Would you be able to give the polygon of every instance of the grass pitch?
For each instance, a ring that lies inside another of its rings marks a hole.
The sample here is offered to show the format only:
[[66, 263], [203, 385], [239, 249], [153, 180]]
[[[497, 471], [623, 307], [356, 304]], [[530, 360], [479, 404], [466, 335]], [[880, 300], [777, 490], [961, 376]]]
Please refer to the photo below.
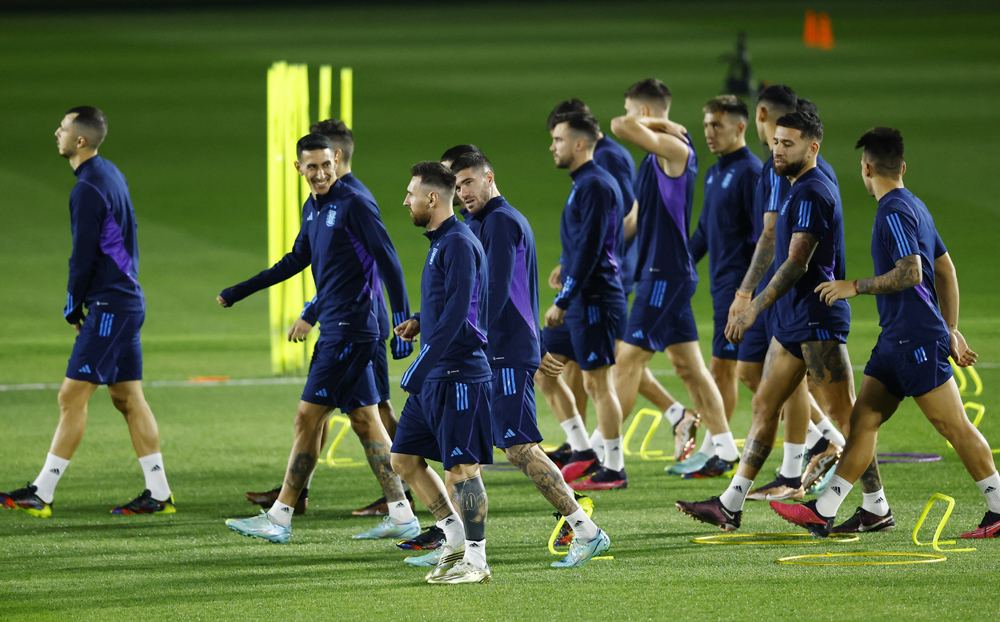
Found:
[[[427, 245], [401, 207], [410, 164], [461, 142], [474, 142], [492, 157], [501, 191], [534, 224], [543, 270], [558, 257], [558, 216], [570, 183], [552, 167], [544, 121], [554, 103], [574, 95], [588, 102], [606, 129], [629, 83], [655, 74], [676, 94], [671, 117], [693, 130], [704, 170], [714, 161], [699, 136], [700, 106], [721, 90], [724, 66], [717, 60], [746, 29], [757, 78], [788, 83], [818, 104], [827, 132], [822, 152], [838, 171], [844, 201], [850, 279], [870, 275], [870, 228], [875, 206], [858, 179], [854, 140], [873, 124], [895, 125], [907, 139], [908, 186], [928, 204], [959, 271], [963, 288], [961, 328], [981, 356], [986, 437], [1000, 447], [996, 392], [1000, 346], [994, 255], [1000, 181], [989, 169], [999, 156], [996, 103], [1000, 90], [1000, 52], [994, 42], [1000, 19], [990, 7], [834, 5], [830, 10], [838, 46], [830, 53], [802, 48], [802, 6], [745, 4], [668, 6], [566, 5], [228, 13], [9, 15], [0, 24], [0, 103], [9, 121], [0, 161], [3, 225], [0, 229], [0, 290], [7, 314], [0, 337], [0, 385], [60, 381], [74, 335], [60, 318], [70, 245], [66, 204], [74, 177], [55, 152], [53, 132], [65, 109], [85, 102], [101, 106], [112, 127], [103, 151], [129, 178], [141, 228], [141, 278], [150, 306], [144, 337], [147, 380], [180, 380], [201, 374], [260, 379], [269, 376], [266, 297], [260, 294], [224, 312], [213, 300], [218, 291], [265, 266], [264, 69], [275, 60], [310, 63], [339, 65], [355, 67], [356, 171], [376, 195], [405, 269], [423, 260]], [[554, 523], [548, 506], [519, 472], [489, 471], [485, 478], [491, 501], [488, 548], [495, 579], [489, 586], [428, 587], [390, 542], [354, 542], [349, 537], [374, 523], [348, 514], [380, 494], [366, 468], [318, 468], [308, 514], [294, 521], [292, 542], [284, 546], [238, 538], [221, 521], [253, 513], [241, 493], [280, 482], [300, 386], [152, 387], [146, 393], [160, 424], [165, 463], [180, 513], [161, 517], [111, 517], [109, 507], [131, 499], [143, 486], [126, 430], [102, 389], [92, 400], [88, 433], [58, 491], [53, 518], [44, 521], [16, 512], [0, 512], [0, 617], [15, 619], [261, 619], [274, 617], [426, 619], [821, 619], [979, 619], [996, 615], [995, 580], [1000, 551], [990, 540], [935, 565], [809, 568], [778, 566], [778, 556], [830, 551], [918, 551], [908, 537], [931, 492], [950, 494], [959, 502], [944, 535], [953, 536], [979, 522], [983, 499], [955, 456], [909, 401], [880, 434], [880, 451], [940, 453], [941, 463], [884, 465], [882, 474], [899, 529], [849, 544], [708, 547], [690, 541], [714, 531], [677, 514], [672, 501], [719, 494], [724, 482], [668, 479], [661, 463], [627, 459], [630, 489], [594, 494], [597, 521], [612, 536], [614, 558], [569, 571], [550, 569], [545, 543]], [[36, 476], [56, 422], [55, 391], [0, 391], [4, 451], [0, 455], [0, 487], [11, 489]], [[863, 365], [879, 331], [873, 298], [855, 299], [850, 348], [854, 365]], [[744, 532], [789, 531], [765, 506], [748, 502]], [[712, 331], [705, 264], [694, 308], [705, 347]], [[743, 392], [732, 427], [742, 437], [749, 425], [749, 394]], [[561, 441], [561, 433], [539, 398], [542, 431]], [[660, 374], [670, 392], [690, 403], [677, 378]], [[340, 451], [361, 461], [364, 456], [349, 435]], [[417, 304], [419, 272], [407, 269], [412, 303]], [[670, 365], [659, 355], [652, 366], [665, 371]], [[925, 525], [927, 540], [942, 508]], [[781, 459], [776, 450], [765, 474]]]

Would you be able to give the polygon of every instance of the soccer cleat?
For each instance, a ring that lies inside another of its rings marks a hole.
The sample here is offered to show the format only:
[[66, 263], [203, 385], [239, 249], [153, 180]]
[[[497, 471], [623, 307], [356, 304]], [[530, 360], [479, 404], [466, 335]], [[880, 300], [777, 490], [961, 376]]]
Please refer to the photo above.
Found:
[[779, 475], [773, 481], [752, 491], [747, 497], [748, 500], [781, 500], [792, 499], [799, 500], [805, 498], [805, 491], [802, 487], [800, 478], [791, 479]]
[[137, 497], [127, 504], [113, 508], [110, 513], [118, 515], [155, 514], [171, 514], [176, 513], [173, 495], [171, 494], [167, 500], [157, 500], [152, 498], [150, 490], [146, 489]]
[[[572, 542], [574, 535], [573, 530], [568, 521], [564, 521], [556, 538], [553, 544], [555, 546], [569, 546]], [[581, 509], [583, 509], [587, 516], [592, 516], [594, 510], [593, 499], [574, 490], [574, 497]], [[558, 521], [562, 519], [563, 515], [557, 511], [552, 514]]]
[[895, 522], [891, 510], [883, 517], [858, 507], [853, 516], [831, 530], [832, 533], [859, 533], [881, 531], [891, 531], [895, 526]]
[[482, 583], [488, 583], [491, 579], [491, 573], [488, 565], [484, 568], [480, 568], [467, 561], [462, 560], [456, 564], [444, 574], [428, 580], [428, 583], [439, 584]]
[[571, 446], [567, 443], [565, 443], [551, 452], [546, 454], [549, 459], [560, 469], [567, 463], [572, 452]]
[[9, 509], [20, 509], [35, 517], [46, 518], [52, 516], [51, 503], [47, 503], [37, 496], [37, 487], [29, 483], [25, 487], [9, 492], [0, 492], [0, 505]]
[[1000, 513], [996, 513], [991, 511], [987, 511], [983, 519], [976, 530], [961, 535], [960, 538], [995, 538], [1000, 537]]
[[674, 433], [675, 447], [674, 460], [678, 462], [682, 461], [689, 457], [694, 450], [696, 443], [696, 430], [699, 424], [700, 416], [692, 410], [685, 409], [684, 416], [673, 428]]
[[[383, 496], [365, 507], [352, 511], [352, 515], [357, 516], [383, 516], [388, 514], [388, 504], [386, 498]], [[411, 507], [411, 511], [415, 511], [415, 504], [410, 491], [406, 491], [406, 498], [409, 502]]]
[[440, 548], [439, 558], [436, 565], [425, 575], [425, 579], [429, 582], [444, 575], [456, 564], [463, 560], [465, 551], [465, 544], [464, 540], [457, 548], [453, 548], [446, 543]]
[[610, 539], [603, 530], [599, 530], [598, 536], [588, 541], [580, 539], [573, 539], [570, 549], [566, 556], [561, 560], [552, 563], [551, 566], [558, 568], [575, 567], [580, 566], [596, 556], [610, 548]]
[[835, 473], [835, 469], [833, 468], [827, 471], [826, 475], [817, 481], [811, 488], [807, 489], [807, 494], [812, 494], [819, 495], [824, 491]]
[[672, 475], [682, 475], [700, 470], [706, 464], [710, 457], [703, 453], [697, 452], [681, 462], [672, 465], [665, 468], [666, 473]]
[[723, 460], [717, 456], [713, 456], [706, 461], [705, 465], [698, 470], [683, 475], [683, 479], [697, 479], [717, 477], [722, 476], [735, 471], [735, 466], [738, 461], [738, 459], [731, 462]]
[[412, 566], [423, 567], [436, 567], [442, 555], [442, 551], [440, 547], [423, 555], [417, 556], [409, 556], [404, 559], [405, 563]]
[[[247, 500], [254, 505], [258, 505], [268, 511], [278, 499], [281, 490], [280, 486], [269, 491], [263, 492], [246, 492], [245, 495]], [[293, 515], [298, 516], [306, 513], [308, 504], [308, 487], [302, 490], [299, 498], [294, 507], [294, 511]]]
[[573, 451], [568, 460], [561, 470], [564, 479], [567, 483], [571, 483], [596, 472], [601, 465], [594, 450]]
[[425, 550], [427, 551], [439, 549], [445, 540], [445, 535], [442, 529], [433, 524], [431, 527], [426, 528], [423, 532], [411, 539], [402, 539], [396, 542], [397, 547], [406, 550]]
[[586, 479], [571, 484], [569, 487], [575, 491], [596, 490], [623, 489], [628, 487], [628, 479], [624, 469], [617, 471], [613, 471], [603, 466], [601, 466], [595, 473]]
[[415, 518], [410, 521], [403, 523], [395, 523], [390, 516], [385, 516], [381, 523], [370, 529], [353, 536], [353, 539], [402, 539], [413, 538], [420, 534], [420, 527], [419, 520]]
[[807, 464], [803, 472], [802, 478], [803, 488], [807, 490], [834, 468], [842, 453], [842, 447], [823, 438], [806, 454]]
[[816, 508], [816, 501], [813, 500], [802, 504], [789, 504], [776, 501], [771, 501], [769, 505], [780, 517], [791, 523], [804, 528], [817, 537], [827, 537], [831, 532], [833, 528], [834, 517], [825, 517], [819, 514]]
[[281, 525], [272, 521], [268, 513], [262, 510], [258, 516], [245, 519], [228, 519], [224, 522], [230, 529], [244, 536], [263, 539], [282, 544], [287, 543], [291, 536], [291, 527]]
[[721, 502], [719, 497], [714, 496], [702, 502], [691, 502], [677, 501], [675, 505], [679, 511], [686, 514], [699, 521], [717, 526], [723, 531], [730, 532], [737, 530], [740, 526], [741, 522], [742, 511], [730, 512]]

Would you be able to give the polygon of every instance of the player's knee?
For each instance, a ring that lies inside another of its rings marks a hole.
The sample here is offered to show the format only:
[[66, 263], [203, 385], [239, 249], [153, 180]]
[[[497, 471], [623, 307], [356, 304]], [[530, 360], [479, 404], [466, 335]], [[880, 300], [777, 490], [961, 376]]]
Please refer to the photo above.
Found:
[[753, 416], [753, 420], [763, 423], [776, 422], [779, 417], [779, 408], [768, 397], [759, 392], [754, 394], [751, 403]]
[[736, 370], [739, 381], [746, 387], [753, 392], [756, 393], [759, 383], [759, 374], [752, 371], [749, 365], [737, 364]]
[[126, 394], [124, 395], [112, 392], [110, 397], [115, 408], [124, 415], [127, 415], [131, 408], [133, 400], [130, 396]]
[[548, 391], [551, 385], [550, 383], [552, 380], [550, 377], [543, 373], [539, 370], [537, 370], [534, 375], [534, 383], [536, 387], [540, 390], [544, 392]]
[[393, 470], [399, 476], [404, 479], [414, 473], [418, 466], [419, 459], [414, 456], [392, 453], [390, 456], [390, 463]]

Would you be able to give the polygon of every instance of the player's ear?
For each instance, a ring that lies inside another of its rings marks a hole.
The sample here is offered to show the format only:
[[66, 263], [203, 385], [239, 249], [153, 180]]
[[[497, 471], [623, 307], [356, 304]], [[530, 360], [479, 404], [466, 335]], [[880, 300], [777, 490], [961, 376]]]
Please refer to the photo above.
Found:
[[900, 174], [901, 179], [904, 174], [905, 176], [906, 168], [906, 164], [904, 160], [900, 173]]
[[757, 113], [757, 120], [763, 123], [767, 121], [768, 117], [767, 109], [759, 105]]
[[495, 175], [493, 171], [487, 171], [486, 174], [488, 184], [491, 185], [494, 183]]
[[294, 165], [294, 166], [297, 172], [300, 176], [304, 176], [306, 174], [305, 173], [302, 168], [300, 162], [296, 161], [295, 160]]

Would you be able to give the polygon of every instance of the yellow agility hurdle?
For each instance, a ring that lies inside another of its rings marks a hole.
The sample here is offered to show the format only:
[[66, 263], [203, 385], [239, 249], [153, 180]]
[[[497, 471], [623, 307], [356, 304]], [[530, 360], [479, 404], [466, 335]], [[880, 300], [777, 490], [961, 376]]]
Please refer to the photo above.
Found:
[[[823, 554], [816, 554], [792, 556], [778, 559], [775, 563], [793, 565], [820, 566], [828, 566], [845, 565], [849, 566], [866, 565], [896, 565], [943, 562], [947, 560], [946, 556], [941, 555], [917, 553], [891, 552], [827, 553]], [[912, 557], [917, 559], [898, 561], [855, 561], [851, 562], [831, 561], [835, 557]], [[807, 559], [821, 559], [826, 561], [811, 562], [807, 561], [800, 561]]]
[[[965, 552], [977, 550], [974, 548], [941, 549], [939, 545], [954, 545], [957, 541], [940, 541], [939, 539], [942, 532], [953, 511], [955, 503], [954, 499], [949, 496], [936, 493], [931, 496], [931, 498], [921, 514], [912, 533], [912, 540], [915, 545], [920, 546], [931, 545], [935, 551], [944, 552]], [[948, 506], [934, 534], [932, 541], [928, 543], [923, 543], [918, 540], [917, 536], [919, 531], [933, 506], [937, 500], [942, 500], [947, 502]]]
[[807, 540], [799, 539], [771, 540], [744, 540], [740, 538], [816, 538], [809, 533], [746, 533], [742, 534], [723, 534], [704, 536], [693, 538], [692, 542], [698, 544], [727, 545], [776, 545], [799, 544], [819, 544], [833, 542], [845, 543], [859, 541], [859, 536], [852, 534], [831, 533], [827, 538]]
[[956, 380], [961, 395], [965, 396], [968, 388], [968, 382], [966, 375], [971, 378], [974, 386], [973, 397], [980, 396], [983, 390], [983, 385], [980, 376], [973, 366], [968, 367], [963, 369], [957, 365], [953, 359], [949, 356], [949, 361], [952, 366]]
[[[561, 556], [565, 556], [569, 551], [557, 551], [555, 548], [555, 543], [561, 529], [565, 522], [565, 517], [561, 517], [557, 523], [548, 541], [548, 550], [552, 555]], [[587, 498], [579, 500], [580, 506], [588, 517], [591, 517], [594, 509], [592, 500]], [[613, 560], [615, 556], [599, 556], [591, 559]]]
[[663, 417], [662, 413], [654, 409], [648, 408], [643, 408], [636, 414], [623, 439], [623, 451], [626, 456], [636, 455], [629, 448], [630, 441], [637, 430], [643, 417], [648, 416], [652, 419], [650, 426], [644, 437], [639, 449], [638, 455], [644, 460], [655, 461], [659, 461], [674, 460], [673, 456], [664, 456], [664, 450], [650, 450], [648, 447], [652, 438], [660, 424]]
[[[316, 462], [326, 464], [331, 467], [352, 467], [365, 466], [366, 463], [354, 461], [353, 458], [335, 458], [334, 456], [338, 446], [351, 428], [351, 423], [348, 417], [341, 415], [335, 415], [331, 417], [329, 424], [329, 429], [333, 439], [330, 445], [325, 458], [321, 458]], [[334, 426], [342, 423], [342, 427], [334, 434]]]

